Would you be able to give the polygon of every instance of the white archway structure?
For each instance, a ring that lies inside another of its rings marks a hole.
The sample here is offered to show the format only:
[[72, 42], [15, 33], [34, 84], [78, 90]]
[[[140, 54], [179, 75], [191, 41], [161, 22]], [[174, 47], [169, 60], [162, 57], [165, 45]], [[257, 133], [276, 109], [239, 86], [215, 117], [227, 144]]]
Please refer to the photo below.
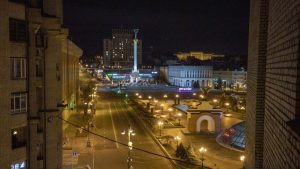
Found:
[[199, 132], [201, 131], [201, 123], [204, 121], [202, 120], [207, 120], [208, 124], [208, 128], [207, 128], [209, 132], [215, 132], [215, 123], [214, 118], [208, 115], [202, 115], [204, 116], [200, 116], [197, 120], [196, 125], [196, 131]]

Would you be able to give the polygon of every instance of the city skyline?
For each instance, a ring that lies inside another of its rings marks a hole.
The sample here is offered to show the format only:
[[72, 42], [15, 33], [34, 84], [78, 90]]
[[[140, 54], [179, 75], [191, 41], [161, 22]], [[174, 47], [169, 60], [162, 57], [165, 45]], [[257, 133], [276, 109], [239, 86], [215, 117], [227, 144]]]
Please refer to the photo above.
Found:
[[156, 51], [166, 52], [195, 51], [201, 51], [228, 54], [247, 55], [249, 10], [249, 0], [243, 2], [235, 0], [228, 2], [223, 0], [215, 1], [195, 1], [183, 2], [179, 1], [165, 2], [154, 1], [148, 2], [142, 1], [130, 1], [126, 2], [118, 1], [101, 1], [92, 0], [87, 3], [81, 0], [64, 0], [64, 24], [71, 28], [70, 35], [75, 42], [85, 50], [84, 55], [98, 54], [102, 54], [102, 40], [110, 37], [112, 29], [119, 28], [125, 28], [129, 29], [140, 28], [139, 36], [144, 43], [143, 48], [152, 48]]

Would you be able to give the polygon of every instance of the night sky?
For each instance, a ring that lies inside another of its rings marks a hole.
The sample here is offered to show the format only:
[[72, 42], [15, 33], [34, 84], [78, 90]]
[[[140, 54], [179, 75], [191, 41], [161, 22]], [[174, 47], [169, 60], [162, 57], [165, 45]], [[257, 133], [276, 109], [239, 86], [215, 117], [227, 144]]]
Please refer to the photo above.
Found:
[[247, 55], [248, 32], [249, 12], [249, 0], [162, 0], [158, 1], [152, 0], [134, 0], [130, 1], [122, 0], [64, 0], [64, 23], [70, 30], [70, 35], [73, 41], [84, 50], [84, 54], [87, 55], [98, 53], [102, 54], [102, 38], [111, 38], [111, 28], [140, 28], [139, 38], [143, 39], [143, 49], [147, 50], [148, 47], [153, 47], [154, 51], [167, 52], [175, 52], [196, 50], [224, 54], [238, 54]]

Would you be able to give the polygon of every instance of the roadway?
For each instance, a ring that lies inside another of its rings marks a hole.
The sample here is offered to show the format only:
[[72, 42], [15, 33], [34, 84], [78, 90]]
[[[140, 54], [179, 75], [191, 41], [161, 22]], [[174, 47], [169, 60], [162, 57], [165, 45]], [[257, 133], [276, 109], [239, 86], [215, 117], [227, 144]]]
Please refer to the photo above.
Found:
[[[129, 106], [115, 94], [112, 92], [98, 92], [98, 99], [96, 107], [96, 113], [93, 119], [94, 126], [91, 131], [114, 140], [127, 144], [127, 135], [121, 135], [121, 132], [128, 129], [130, 124], [132, 128], [135, 131], [136, 135], [132, 137], [133, 146], [139, 148], [159, 154], [164, 155], [156, 144], [148, 134], [144, 131], [142, 127], [136, 124], [129, 114]], [[120, 144], [95, 136], [91, 135], [89, 136], [93, 147], [88, 149], [86, 145], [87, 141], [87, 137], [74, 137], [70, 142], [75, 152], [79, 154], [74, 163], [73, 168], [81, 168], [87, 164], [92, 168], [94, 162], [95, 169], [122, 169], [127, 168], [127, 164], [128, 148]], [[169, 160], [133, 149], [132, 151], [133, 167], [137, 169], [155, 169], [159, 168], [168, 169], [172, 168], [171, 164]], [[93, 159], [93, 153], [94, 154], [94, 161]]]

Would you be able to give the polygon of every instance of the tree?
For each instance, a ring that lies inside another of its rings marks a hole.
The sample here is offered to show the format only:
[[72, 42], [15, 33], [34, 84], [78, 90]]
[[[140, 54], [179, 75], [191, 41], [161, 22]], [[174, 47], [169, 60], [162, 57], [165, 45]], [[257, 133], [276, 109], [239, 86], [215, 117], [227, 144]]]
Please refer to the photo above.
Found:
[[217, 82], [216, 89], [222, 89], [222, 81], [220, 77], [217, 79]]

